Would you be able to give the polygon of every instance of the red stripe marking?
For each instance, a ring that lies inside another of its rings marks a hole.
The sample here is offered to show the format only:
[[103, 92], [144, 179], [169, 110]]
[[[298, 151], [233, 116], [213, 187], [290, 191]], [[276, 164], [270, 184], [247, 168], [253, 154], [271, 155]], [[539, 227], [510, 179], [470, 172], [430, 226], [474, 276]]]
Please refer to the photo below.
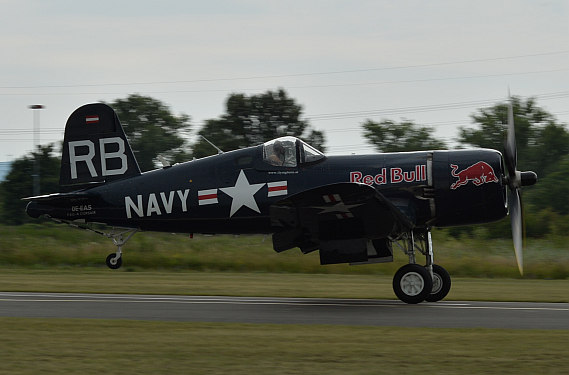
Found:
[[269, 187], [268, 190], [269, 192], [280, 191], [287, 190], [287, 185], [281, 185], [283, 186], [279, 186]]
[[217, 198], [217, 194], [209, 194], [205, 195], [199, 195], [199, 200], [201, 200]]

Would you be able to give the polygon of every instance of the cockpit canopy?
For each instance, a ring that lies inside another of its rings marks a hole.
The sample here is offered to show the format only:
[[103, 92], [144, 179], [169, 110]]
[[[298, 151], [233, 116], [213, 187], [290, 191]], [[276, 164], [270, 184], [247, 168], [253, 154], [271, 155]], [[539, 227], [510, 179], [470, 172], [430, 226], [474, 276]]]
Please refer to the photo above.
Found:
[[321, 152], [299, 139], [291, 136], [285, 136], [263, 143], [263, 158], [265, 162], [273, 166], [294, 167], [300, 164], [311, 163], [326, 158]]

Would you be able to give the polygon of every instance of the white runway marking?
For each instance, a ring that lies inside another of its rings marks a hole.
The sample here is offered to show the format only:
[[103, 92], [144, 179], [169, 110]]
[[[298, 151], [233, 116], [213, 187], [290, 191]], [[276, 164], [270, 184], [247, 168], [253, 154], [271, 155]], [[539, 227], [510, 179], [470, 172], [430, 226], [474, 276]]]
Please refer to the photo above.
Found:
[[[58, 294], [0, 293], [0, 301], [13, 302], [104, 302], [110, 301], [124, 303], [161, 303], [184, 304], [224, 304], [245, 305], [249, 304], [258, 305], [312, 306], [361, 307], [400, 307], [409, 305], [397, 301], [381, 300], [347, 299], [290, 298], [282, 298], [260, 297], [255, 298], [241, 297], [188, 296], [152, 296], [118, 295]], [[547, 311], [569, 311], [569, 304], [565, 307], [521, 306], [502, 306], [498, 304], [534, 304], [527, 302], [520, 303], [512, 302], [439, 302], [437, 303], [423, 303], [416, 306], [435, 308], [464, 309], [508, 310]], [[474, 304], [492, 304], [488, 306], [472, 305]], [[10, 296], [2, 298], [3, 294]]]
[[62, 318], [115, 319], [190, 322], [221, 322], [287, 324], [334, 324], [360, 326], [437, 327], [446, 328], [500, 328], [523, 329], [569, 329], [569, 303], [495, 302], [447, 301], [410, 305], [394, 300], [302, 298], [248, 297], [207, 296], [143, 295], [39, 293], [0, 293], [0, 317]]

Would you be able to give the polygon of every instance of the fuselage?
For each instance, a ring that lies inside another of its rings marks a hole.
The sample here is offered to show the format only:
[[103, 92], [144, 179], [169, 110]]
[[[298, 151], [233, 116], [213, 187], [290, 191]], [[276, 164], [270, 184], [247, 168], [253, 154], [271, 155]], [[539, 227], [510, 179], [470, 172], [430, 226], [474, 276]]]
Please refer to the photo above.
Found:
[[[463, 225], [498, 220], [507, 214], [503, 182], [499, 177], [503, 175], [502, 155], [494, 150], [429, 151], [365, 155], [331, 156], [304, 160], [300, 152], [294, 166], [275, 166], [267, 162], [262, 145], [203, 158], [144, 173], [137, 176], [111, 182], [85, 190], [75, 200], [63, 200], [54, 206], [52, 202], [31, 202], [28, 211], [33, 217], [45, 213], [57, 219], [104, 223], [111, 226], [139, 228], [145, 230], [190, 233], [271, 233], [269, 207], [282, 199], [320, 186], [343, 182], [349, 182], [370, 185], [387, 198], [419, 227]], [[474, 167], [478, 163], [483, 163], [486, 170]]]

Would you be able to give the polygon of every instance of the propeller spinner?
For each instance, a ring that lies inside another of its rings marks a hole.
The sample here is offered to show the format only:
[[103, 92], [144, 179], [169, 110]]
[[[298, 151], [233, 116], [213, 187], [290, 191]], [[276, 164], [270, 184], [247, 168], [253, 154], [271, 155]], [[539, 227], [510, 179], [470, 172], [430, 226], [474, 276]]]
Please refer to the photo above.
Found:
[[523, 275], [523, 245], [522, 236], [523, 222], [522, 205], [520, 188], [523, 186], [529, 186], [537, 183], [537, 173], [530, 171], [521, 172], [517, 170], [517, 151], [515, 135], [515, 130], [512, 101], [511, 98], [508, 104], [508, 125], [507, 136], [505, 144], [505, 161], [508, 171], [508, 175], [506, 180], [511, 193], [509, 201], [511, 223], [515, 254], [520, 274]]

